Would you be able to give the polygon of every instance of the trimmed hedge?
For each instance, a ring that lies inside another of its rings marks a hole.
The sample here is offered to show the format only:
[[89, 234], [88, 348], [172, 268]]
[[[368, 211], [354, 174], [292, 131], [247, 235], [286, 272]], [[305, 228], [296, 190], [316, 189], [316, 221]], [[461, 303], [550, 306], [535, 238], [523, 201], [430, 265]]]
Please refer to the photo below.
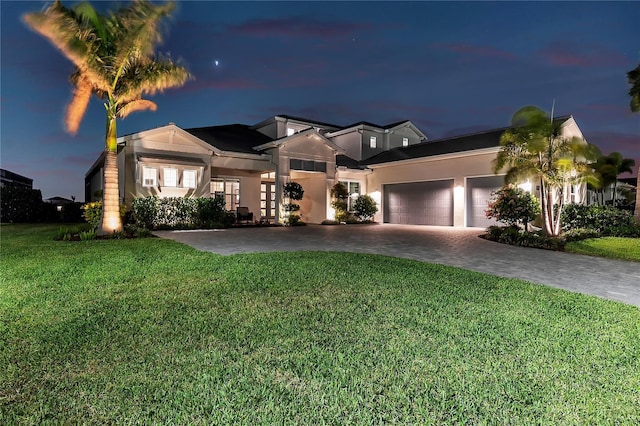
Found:
[[570, 204], [565, 206], [562, 212], [562, 217], [563, 229], [565, 232], [577, 229], [585, 229], [595, 231], [601, 236], [634, 237], [640, 236], [640, 227], [636, 224], [632, 215], [629, 211], [619, 209], [612, 206], [588, 205]]
[[181, 229], [204, 228], [216, 228], [227, 227], [233, 224], [235, 220], [235, 213], [225, 211], [225, 203], [223, 199], [216, 197], [185, 198], [179, 197], [160, 198], [156, 196], [133, 199], [132, 208], [134, 221], [138, 226], [148, 229]]

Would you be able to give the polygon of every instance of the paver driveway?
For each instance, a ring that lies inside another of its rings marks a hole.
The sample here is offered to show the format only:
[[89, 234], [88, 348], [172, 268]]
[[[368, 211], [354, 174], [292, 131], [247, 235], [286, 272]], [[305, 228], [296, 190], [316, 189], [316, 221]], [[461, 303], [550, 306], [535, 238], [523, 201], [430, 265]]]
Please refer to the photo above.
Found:
[[313, 250], [322, 251], [346, 251], [387, 255], [455, 266], [501, 276], [518, 278], [567, 290], [589, 294], [640, 306], [640, 263], [613, 260], [553, 251], [504, 245], [479, 238], [484, 229], [476, 228], [458, 228], [427, 226], [377, 224], [371, 225], [325, 226], [245, 228], [218, 230], [188, 231], [156, 231], [157, 236], [182, 242], [200, 250], [227, 255], [236, 253]]

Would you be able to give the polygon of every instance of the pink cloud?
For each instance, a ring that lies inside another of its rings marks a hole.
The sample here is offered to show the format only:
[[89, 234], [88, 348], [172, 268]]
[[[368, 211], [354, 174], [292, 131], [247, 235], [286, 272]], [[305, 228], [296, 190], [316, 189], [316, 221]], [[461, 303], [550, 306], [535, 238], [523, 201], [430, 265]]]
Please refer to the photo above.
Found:
[[311, 38], [318, 37], [324, 38], [331, 37], [338, 37], [355, 34], [357, 31], [369, 29], [370, 25], [346, 22], [337, 22], [329, 21], [323, 22], [311, 20], [305, 17], [287, 17], [285, 18], [252, 20], [238, 25], [231, 26], [229, 29], [233, 33], [263, 37]]
[[612, 131], [594, 131], [585, 135], [588, 141], [598, 146], [605, 155], [612, 152], [619, 152], [624, 156], [630, 158], [640, 158], [640, 135], [636, 134], [631, 134]]
[[590, 67], [608, 65], [626, 65], [628, 61], [622, 53], [599, 44], [591, 44], [567, 42], [561, 42], [548, 45], [539, 51], [538, 55], [553, 65], [564, 66], [586, 66]]
[[489, 46], [477, 45], [462, 43], [445, 43], [437, 42], [431, 44], [430, 47], [458, 54], [471, 55], [477, 56], [510, 59], [515, 57], [515, 55], [509, 52]]

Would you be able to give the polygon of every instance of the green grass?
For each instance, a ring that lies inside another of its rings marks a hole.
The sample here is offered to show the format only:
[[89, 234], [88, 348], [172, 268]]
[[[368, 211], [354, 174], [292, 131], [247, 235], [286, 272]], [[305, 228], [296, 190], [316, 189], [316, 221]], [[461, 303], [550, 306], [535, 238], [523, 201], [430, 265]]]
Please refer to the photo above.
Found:
[[640, 238], [604, 237], [603, 238], [589, 239], [581, 241], [567, 243], [565, 250], [570, 252], [595, 256], [609, 258], [626, 260], [640, 262]]
[[614, 302], [454, 268], [374, 255], [314, 252], [223, 256], [199, 252], [175, 242], [157, 239], [56, 242], [53, 226], [1, 226], [0, 307], [0, 424], [293, 424], [636, 424], [640, 423], [640, 308]]

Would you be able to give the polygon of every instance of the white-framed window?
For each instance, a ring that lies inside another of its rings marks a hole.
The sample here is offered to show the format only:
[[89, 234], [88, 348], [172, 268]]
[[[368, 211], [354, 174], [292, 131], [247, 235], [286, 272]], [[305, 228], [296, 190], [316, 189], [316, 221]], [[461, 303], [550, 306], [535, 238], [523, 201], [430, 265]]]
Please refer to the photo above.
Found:
[[155, 168], [143, 166], [143, 177], [142, 182], [144, 187], [153, 187], [157, 185], [157, 169]]
[[183, 179], [182, 186], [185, 188], [197, 188], [197, 171], [195, 170], [184, 170], [183, 173]]
[[347, 202], [348, 206], [348, 212], [353, 210], [352, 206], [355, 201], [360, 194], [361, 196], [361, 189], [360, 182], [356, 181], [340, 181], [339, 183], [343, 185], [348, 191], [349, 195]]
[[296, 133], [295, 129], [288, 127], [287, 126], [286, 132], [287, 136], [290, 136]]
[[178, 185], [178, 170], [174, 168], [170, 168], [166, 167], [167, 168], [163, 168], [163, 186], [166, 187], [177, 187]]
[[375, 136], [371, 136], [370, 139], [370, 148], [376, 148], [377, 146], [377, 137]]
[[212, 197], [222, 197], [225, 201], [225, 209], [234, 212], [239, 205], [240, 196], [239, 198], [240, 187], [239, 189], [239, 179], [213, 178], [210, 183], [210, 193]]
[[405, 147], [409, 145], [409, 139], [407, 137], [403, 137], [402, 142], [402, 146]]

